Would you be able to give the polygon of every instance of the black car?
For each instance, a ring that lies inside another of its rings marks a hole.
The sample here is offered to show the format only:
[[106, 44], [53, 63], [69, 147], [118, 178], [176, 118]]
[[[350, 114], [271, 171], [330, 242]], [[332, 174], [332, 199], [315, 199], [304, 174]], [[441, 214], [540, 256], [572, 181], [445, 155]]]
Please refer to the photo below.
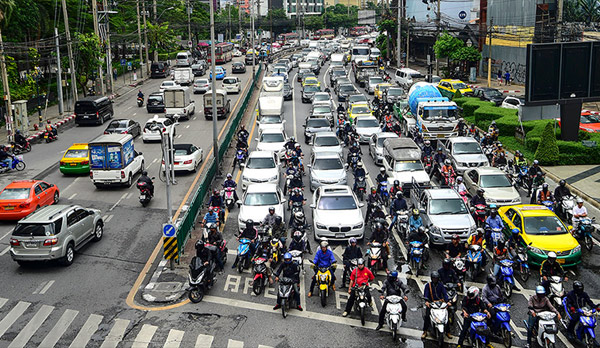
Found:
[[151, 77], [154, 78], [165, 78], [169, 76], [170, 72], [170, 67], [168, 62], [153, 62], [151, 65]]
[[473, 93], [475, 97], [479, 98], [480, 100], [493, 102], [496, 106], [500, 106], [505, 98], [505, 97], [499, 90], [492, 88], [483, 87], [479, 87], [474, 89]]
[[232, 73], [244, 73], [246, 72], [246, 68], [245, 63], [237, 61], [239, 62], [234, 62], [232, 65]]
[[290, 84], [291, 83], [284, 83], [283, 90], [283, 94], [284, 100], [292, 100], [292, 96], [293, 96], [292, 92], [292, 88]]
[[146, 106], [148, 113], [163, 113], [166, 111], [165, 109], [163, 93], [159, 92], [154, 92], [149, 95], [147, 101]]
[[133, 120], [127, 119], [113, 119], [110, 123], [104, 132], [104, 134], [131, 134], [134, 138], [141, 135], [141, 127], [139, 123]]

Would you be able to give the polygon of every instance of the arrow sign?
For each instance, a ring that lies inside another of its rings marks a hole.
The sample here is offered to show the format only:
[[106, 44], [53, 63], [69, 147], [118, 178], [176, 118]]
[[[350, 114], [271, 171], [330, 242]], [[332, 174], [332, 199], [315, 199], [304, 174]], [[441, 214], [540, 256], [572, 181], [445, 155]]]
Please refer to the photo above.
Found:
[[171, 224], [163, 224], [163, 236], [166, 237], [174, 237], [176, 233], [175, 227]]

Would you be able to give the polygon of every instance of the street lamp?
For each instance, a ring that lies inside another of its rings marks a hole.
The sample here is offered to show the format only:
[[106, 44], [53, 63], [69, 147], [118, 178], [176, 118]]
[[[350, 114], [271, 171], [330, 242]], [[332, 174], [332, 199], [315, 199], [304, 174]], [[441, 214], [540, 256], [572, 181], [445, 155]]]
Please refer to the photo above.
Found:
[[160, 18], [166, 11], [174, 9], [174, 7], [169, 7], [165, 9], [164, 9], [157, 18], [156, 21], [157, 23]]

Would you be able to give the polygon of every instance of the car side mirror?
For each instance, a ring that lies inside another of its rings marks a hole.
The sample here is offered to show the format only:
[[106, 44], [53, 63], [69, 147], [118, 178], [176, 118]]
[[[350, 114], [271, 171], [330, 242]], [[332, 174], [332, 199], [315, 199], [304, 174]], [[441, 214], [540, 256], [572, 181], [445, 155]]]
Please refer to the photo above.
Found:
[[287, 200], [288, 199], [284, 198], [281, 200], [281, 203], [285, 203]]
[[574, 227], [572, 225], [568, 225], [567, 228], [569, 231], [573, 231]]
[[313, 209], [317, 208], [316, 207], [316, 205], [314, 204], [310, 204], [309, 207]]
[[422, 208], [420, 208], [419, 211], [421, 214], [425, 214], [426, 212], [426, 210]]
[[141, 152], [136, 153], [139, 155], [143, 155], [143, 153]]
[[364, 203], [360, 202], [362, 203], [358, 203], [360, 204], [358, 205], [360, 209], [361, 208], [364, 207]]

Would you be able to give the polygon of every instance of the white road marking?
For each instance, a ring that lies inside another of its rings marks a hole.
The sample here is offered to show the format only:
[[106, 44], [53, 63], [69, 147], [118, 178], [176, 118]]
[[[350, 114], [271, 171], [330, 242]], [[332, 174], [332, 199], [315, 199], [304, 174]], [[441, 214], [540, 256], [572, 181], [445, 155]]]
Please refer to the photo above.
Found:
[[8, 300], [9, 299], [4, 298], [0, 298], [0, 307], [1, 309], [4, 305]]
[[[12, 234], [12, 228], [10, 231], [5, 234], [1, 237], [0, 236], [0, 240], [4, 239], [6, 237], [11, 234]], [[1, 253], [0, 255], [2, 255]]]
[[132, 116], [134, 116], [138, 113], [133, 113]]
[[132, 348], [146, 348], [152, 340], [153, 337], [158, 328], [158, 327], [152, 325], [144, 324], [141, 329], [132, 345]]
[[192, 119], [192, 120], [196, 120], [197, 118], [195, 115]]
[[4, 249], [5, 250], [0, 251], [0, 256], [4, 255], [5, 254], [10, 250], [10, 246], [9, 246]]
[[47, 305], [43, 305], [29, 321], [26, 326], [22, 329], [16, 337], [11, 343], [8, 348], [24, 347], [35, 333], [38, 329], [44, 322], [54, 309], [55, 307]]
[[105, 223], [107, 223], [113, 218], [113, 214], [109, 214], [104, 220]]
[[169, 332], [167, 339], [164, 345], [164, 348], [178, 348], [180, 345], [183, 339], [185, 332], [179, 330], [171, 329]]
[[242, 348], [244, 347], [244, 343], [241, 341], [240, 341], [229, 339], [228, 341], [227, 348]]
[[126, 197], [127, 193], [124, 193], [118, 201], [114, 203], [108, 211], [111, 211]]
[[39, 347], [46, 347], [50, 348], [54, 347], [59, 340], [78, 314], [79, 312], [75, 310], [67, 309], [63, 314], [58, 321], [40, 344]]
[[6, 332], [17, 320], [27, 309], [32, 303], [27, 302], [19, 301], [4, 318], [0, 323], [0, 337], [4, 335]]
[[130, 320], [120, 319], [115, 319], [115, 322], [110, 332], [109, 332], [100, 348], [116, 348], [118, 344], [122, 341], [126, 330], [129, 325]]
[[214, 337], [209, 335], [199, 334], [196, 341], [195, 348], [211, 348]]
[[126, 109], [128, 110], [132, 108], [132, 106], [130, 106]]
[[91, 314], [86, 321], [83, 326], [78, 333], [74, 340], [70, 344], [69, 348], [74, 348], [85, 347], [88, 343], [92, 336], [98, 329], [99, 325], [104, 317], [96, 314]]
[[79, 193], [75, 193], [70, 196], [67, 198], [70, 200], [74, 199], [78, 194]]
[[70, 183], [66, 188], [62, 190], [64, 192], [69, 189], [76, 183], [82, 179], [84, 177], [78, 177]]
[[55, 282], [55, 280], [51, 280], [46, 283], [46, 284], [41, 290], [39, 293], [41, 295], [45, 294]]
[[180, 134], [175, 137], [178, 138], [178, 139], [182, 137], [182, 135]]
[[186, 125], [185, 127], [186, 129], [190, 128], [190, 125]]

